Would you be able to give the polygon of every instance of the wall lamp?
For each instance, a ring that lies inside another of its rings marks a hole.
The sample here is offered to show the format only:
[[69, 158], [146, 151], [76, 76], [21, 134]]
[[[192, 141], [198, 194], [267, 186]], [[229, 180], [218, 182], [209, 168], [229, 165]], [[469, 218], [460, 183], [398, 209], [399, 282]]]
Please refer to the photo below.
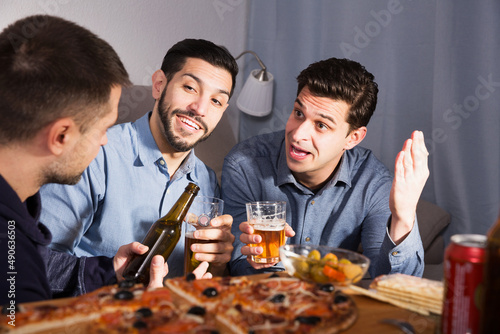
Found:
[[264, 64], [255, 52], [248, 50], [241, 52], [241, 54], [235, 58], [236, 60], [245, 54], [249, 53], [255, 56], [261, 68], [252, 70], [243, 87], [239, 95], [236, 103], [238, 108], [243, 112], [252, 116], [261, 117], [269, 115], [272, 110], [274, 77], [271, 73], [267, 72], [266, 66]]

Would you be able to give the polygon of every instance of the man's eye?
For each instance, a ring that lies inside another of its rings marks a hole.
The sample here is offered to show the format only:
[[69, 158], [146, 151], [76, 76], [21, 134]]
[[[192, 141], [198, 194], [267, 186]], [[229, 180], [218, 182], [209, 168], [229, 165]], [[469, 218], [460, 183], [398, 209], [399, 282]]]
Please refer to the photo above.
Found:
[[212, 102], [217, 105], [220, 106], [222, 106], [222, 104], [219, 100], [215, 99], [212, 99]]
[[302, 117], [303, 115], [303, 113], [299, 110], [295, 110], [295, 115], [298, 117]]
[[318, 123], [318, 128], [321, 130], [327, 130], [328, 128], [328, 126], [326, 124], [322, 123]]
[[194, 91], [194, 88], [188, 85], [184, 85], [184, 88], [187, 90]]

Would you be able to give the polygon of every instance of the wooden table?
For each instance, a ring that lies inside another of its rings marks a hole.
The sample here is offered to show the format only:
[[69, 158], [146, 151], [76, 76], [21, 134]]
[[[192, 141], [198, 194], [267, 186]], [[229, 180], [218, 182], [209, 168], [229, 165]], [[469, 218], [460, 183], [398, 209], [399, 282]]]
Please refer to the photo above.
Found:
[[423, 316], [413, 312], [382, 302], [360, 295], [351, 294], [347, 289], [346, 292], [352, 295], [358, 307], [359, 313], [359, 317], [356, 323], [348, 330], [344, 333], [348, 334], [361, 333], [403, 333], [397, 327], [379, 322], [386, 318], [392, 318], [409, 322], [414, 328], [416, 333], [426, 333], [433, 334], [438, 332], [439, 324], [439, 316]]

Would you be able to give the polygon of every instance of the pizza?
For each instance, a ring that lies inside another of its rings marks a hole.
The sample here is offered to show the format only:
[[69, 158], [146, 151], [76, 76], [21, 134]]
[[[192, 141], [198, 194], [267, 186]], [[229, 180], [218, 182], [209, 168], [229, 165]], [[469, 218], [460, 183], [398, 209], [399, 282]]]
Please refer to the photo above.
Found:
[[335, 291], [334, 285], [328, 284], [318, 284], [306, 282], [299, 279], [286, 276], [272, 275], [270, 277], [254, 281], [239, 277], [231, 278], [216, 278], [209, 280], [187, 280], [183, 278], [167, 279], [166, 284], [179, 299], [194, 305], [209, 305], [208, 309], [213, 312], [217, 325], [223, 332], [234, 333], [326, 333], [336, 333], [345, 330], [355, 323], [358, 315], [356, 306], [352, 298], [339, 291]]
[[119, 285], [104, 287], [91, 293], [60, 302], [56, 301], [22, 304], [16, 315], [16, 330], [4, 325], [0, 329], [0, 333], [8, 332], [37, 333], [95, 333], [190, 333], [194, 334], [217, 333], [337, 333], [350, 327], [356, 321], [358, 313], [354, 301], [347, 295], [334, 289], [333, 285], [308, 283], [297, 278], [277, 275], [266, 275], [261, 279], [253, 279], [245, 277], [217, 277], [210, 279], [196, 280], [193, 274], [166, 280], [164, 288], [150, 289], [124, 281]]
[[0, 334], [14, 329], [19, 332], [26, 333], [53, 333], [55, 327], [62, 333], [69, 333], [76, 329], [80, 329], [86, 326], [91, 322], [98, 319], [105, 314], [112, 314], [116, 312], [128, 313], [145, 308], [168, 310], [175, 310], [176, 306], [172, 301], [170, 290], [164, 288], [152, 290], [146, 290], [142, 284], [135, 284], [129, 281], [125, 281], [118, 285], [106, 286], [87, 294], [74, 298], [59, 301], [41, 302], [22, 304], [16, 312], [15, 327], [7, 326], [0, 327]]

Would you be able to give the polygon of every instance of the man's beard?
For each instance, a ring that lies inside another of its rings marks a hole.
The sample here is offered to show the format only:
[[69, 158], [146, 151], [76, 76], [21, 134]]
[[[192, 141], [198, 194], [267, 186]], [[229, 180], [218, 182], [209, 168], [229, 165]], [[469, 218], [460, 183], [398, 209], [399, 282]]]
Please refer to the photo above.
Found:
[[[201, 117], [193, 115], [194, 113], [184, 110], [176, 109], [172, 111], [170, 115], [168, 115], [169, 111], [164, 105], [164, 98], [166, 90], [166, 87], [165, 87], [158, 102], [158, 110], [161, 122], [162, 122], [164, 135], [167, 141], [172, 148], [179, 152], [186, 152], [190, 150], [197, 144], [207, 139], [212, 133], [208, 133], [208, 128], [206, 124]], [[202, 137], [196, 141], [192, 143], [187, 142], [184, 138], [175, 135], [173, 131], [173, 123], [177, 114], [186, 116], [191, 118], [195, 120], [200, 124], [201, 124], [204, 130], [204, 133]]]
[[52, 183], [62, 184], [71, 185], [75, 185], [81, 180], [82, 174], [80, 174], [76, 176], [64, 175], [49, 175], [45, 177], [45, 180], [43, 184]]
[[85, 169], [84, 166], [81, 166], [81, 162], [85, 157], [84, 152], [78, 149], [73, 151], [71, 155], [63, 157], [47, 166], [41, 171], [41, 185], [51, 183], [74, 185], [79, 182]]
[[60, 168], [56, 165], [55, 167], [49, 168], [44, 172], [42, 177], [41, 184], [42, 185], [49, 183], [53, 183], [70, 185], [74, 185], [78, 183], [81, 179], [83, 171], [77, 174], [61, 174], [62, 167]]

